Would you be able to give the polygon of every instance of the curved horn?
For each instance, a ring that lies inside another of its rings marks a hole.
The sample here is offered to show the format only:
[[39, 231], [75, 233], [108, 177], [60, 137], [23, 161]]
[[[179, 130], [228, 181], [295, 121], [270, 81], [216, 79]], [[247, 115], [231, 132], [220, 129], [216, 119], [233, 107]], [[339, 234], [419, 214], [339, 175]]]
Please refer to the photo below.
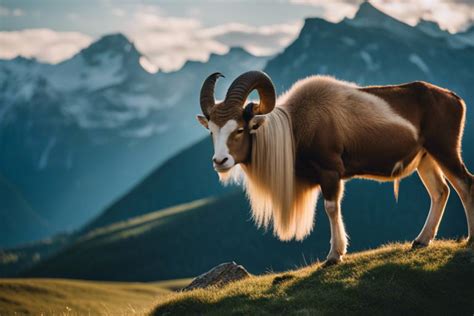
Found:
[[255, 114], [265, 114], [272, 111], [276, 102], [276, 95], [275, 88], [269, 76], [263, 72], [259, 71], [249, 71], [237, 77], [231, 85], [226, 95], [225, 102], [227, 106], [234, 106], [243, 107], [245, 100], [252, 91], [256, 89], [259, 95], [260, 103], [255, 108]]
[[215, 105], [214, 92], [215, 85], [218, 78], [221, 77], [225, 77], [220, 73], [216, 72], [207, 77], [202, 86], [200, 94], [200, 104], [202, 111], [203, 114], [208, 118], [209, 118], [209, 112], [211, 108]]

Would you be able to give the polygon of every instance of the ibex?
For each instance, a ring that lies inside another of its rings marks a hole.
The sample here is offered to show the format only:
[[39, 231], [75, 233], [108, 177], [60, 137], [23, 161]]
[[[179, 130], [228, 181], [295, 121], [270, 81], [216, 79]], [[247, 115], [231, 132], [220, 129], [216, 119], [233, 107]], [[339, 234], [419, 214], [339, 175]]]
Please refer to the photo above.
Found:
[[[426, 247], [435, 238], [450, 191], [446, 179], [451, 183], [462, 200], [467, 219], [470, 243], [474, 237], [474, 192], [473, 175], [468, 172], [462, 160], [460, 152], [465, 116], [465, 105], [462, 99], [452, 92], [428, 83], [419, 81], [400, 85], [362, 87], [325, 76], [312, 76], [296, 82], [287, 92], [277, 99], [273, 82], [264, 72], [250, 71], [239, 76], [231, 85], [223, 101], [215, 103], [214, 86], [221, 73], [212, 74], [204, 81], [200, 96], [200, 103], [203, 115], [198, 116], [199, 122], [211, 131], [214, 147], [213, 166], [225, 182], [234, 171], [243, 171], [243, 183], [251, 203], [253, 217], [259, 226], [273, 225], [274, 232], [281, 240], [302, 239], [310, 233], [313, 226], [315, 206], [320, 190], [324, 198], [325, 209], [330, 221], [331, 235], [330, 248], [326, 264], [339, 263], [346, 252], [347, 238], [341, 213], [341, 202], [345, 181], [351, 178], [362, 178], [394, 182], [395, 195], [398, 195], [398, 182], [416, 169], [431, 198], [431, 207], [423, 229], [413, 242], [413, 247]], [[249, 94], [256, 89], [260, 97], [258, 104], [251, 102], [244, 106]]]

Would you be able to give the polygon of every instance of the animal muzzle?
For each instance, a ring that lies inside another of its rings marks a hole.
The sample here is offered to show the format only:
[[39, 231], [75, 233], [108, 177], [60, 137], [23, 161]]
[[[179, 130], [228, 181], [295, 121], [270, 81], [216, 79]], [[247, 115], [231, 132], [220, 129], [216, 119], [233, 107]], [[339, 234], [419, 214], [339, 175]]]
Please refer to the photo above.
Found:
[[232, 156], [228, 154], [225, 154], [221, 155], [214, 155], [212, 159], [214, 168], [217, 172], [221, 172], [226, 171], [233, 167], [235, 164], [235, 162]]

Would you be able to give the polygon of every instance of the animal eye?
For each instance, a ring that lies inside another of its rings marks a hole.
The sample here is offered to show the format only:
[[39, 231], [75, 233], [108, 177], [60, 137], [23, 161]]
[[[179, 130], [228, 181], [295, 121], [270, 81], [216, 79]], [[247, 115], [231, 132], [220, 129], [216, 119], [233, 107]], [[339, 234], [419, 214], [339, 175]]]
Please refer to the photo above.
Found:
[[244, 128], [240, 128], [237, 130], [237, 134], [241, 134], [244, 130]]

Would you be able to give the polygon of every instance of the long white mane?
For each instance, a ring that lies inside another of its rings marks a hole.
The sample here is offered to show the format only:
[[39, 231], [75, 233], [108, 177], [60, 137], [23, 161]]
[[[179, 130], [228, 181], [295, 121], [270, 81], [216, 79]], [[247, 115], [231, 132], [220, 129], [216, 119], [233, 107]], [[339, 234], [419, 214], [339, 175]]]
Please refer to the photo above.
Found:
[[311, 232], [314, 222], [314, 214], [320, 187], [311, 186], [296, 179], [294, 166], [295, 154], [292, 127], [290, 117], [283, 108], [275, 107], [273, 111], [268, 114], [265, 124], [257, 130], [257, 133], [253, 135], [251, 160], [250, 164], [242, 165], [242, 170], [238, 166], [234, 167], [230, 174], [221, 177], [221, 181], [225, 182], [238, 179], [239, 171], [244, 170], [243, 183], [251, 204], [253, 218], [258, 226], [268, 228], [272, 223], [274, 234], [282, 240], [302, 240]]

